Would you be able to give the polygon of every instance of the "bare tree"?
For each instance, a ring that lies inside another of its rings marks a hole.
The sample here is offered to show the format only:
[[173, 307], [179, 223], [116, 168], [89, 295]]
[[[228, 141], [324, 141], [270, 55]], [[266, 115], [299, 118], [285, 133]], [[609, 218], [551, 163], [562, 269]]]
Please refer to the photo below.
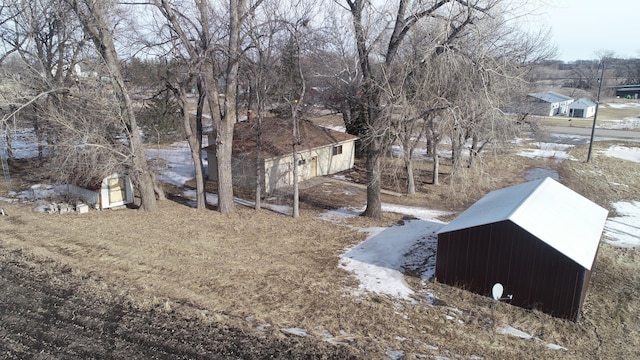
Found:
[[248, 28], [247, 35], [250, 40], [248, 47], [244, 51], [244, 72], [249, 89], [247, 96], [248, 121], [255, 121], [256, 150], [255, 155], [256, 173], [255, 196], [255, 209], [260, 210], [262, 194], [265, 177], [265, 170], [262, 161], [263, 151], [262, 147], [263, 133], [263, 123], [271, 97], [277, 86], [277, 79], [276, 70], [273, 64], [277, 62], [277, 53], [276, 45], [280, 33], [283, 29], [282, 23], [276, 20], [276, 15], [271, 11], [264, 11], [261, 18], [257, 16], [250, 18], [247, 24]]
[[299, 167], [297, 150], [300, 143], [299, 124], [299, 118], [306, 91], [306, 83], [303, 70], [300, 59], [301, 49], [300, 26], [307, 26], [308, 19], [302, 19], [294, 24], [289, 30], [291, 33], [294, 45], [295, 54], [297, 58], [296, 64], [293, 68], [295, 76], [299, 81], [299, 94], [294, 94], [294, 99], [288, 99], [291, 109], [292, 130], [293, 168], [293, 186], [294, 190], [293, 199], [293, 207], [292, 216], [296, 219], [299, 215]]
[[196, 185], [196, 209], [202, 209], [206, 208], [206, 202], [204, 182], [204, 172], [201, 158], [202, 138], [202, 132], [194, 128], [189, 111], [188, 90], [193, 78], [192, 75], [182, 79], [178, 79], [175, 73], [167, 77], [166, 86], [171, 90], [178, 101], [181, 112], [182, 123], [182, 127], [185, 137], [190, 148], [191, 155], [194, 166]]
[[[407, 192], [411, 194], [416, 191], [412, 168], [414, 151], [424, 135], [430, 153], [434, 158], [434, 174], [433, 183], [437, 183], [439, 161], [437, 145], [446, 133], [451, 139], [454, 170], [460, 166], [461, 155], [465, 147], [469, 152], [469, 167], [489, 144], [506, 139], [513, 135], [515, 127], [512, 116], [507, 114], [510, 102], [522, 92], [531, 63], [539, 61], [553, 53], [553, 49], [545, 45], [546, 34], [529, 34], [512, 27], [501, 16], [484, 16], [468, 12], [462, 16], [456, 32], [450, 33], [441, 27], [449, 25], [436, 22], [421, 23], [408, 30], [405, 42], [398, 50], [398, 62], [393, 67], [394, 80], [389, 82], [387, 93], [392, 94], [400, 111], [391, 122], [401, 146], [408, 180]], [[435, 37], [429, 34], [448, 34], [446, 38]]]
[[[367, 0], [345, 0], [347, 9], [351, 14], [362, 81], [360, 102], [363, 110], [360, 116], [364, 131], [362, 135], [365, 141], [367, 156], [366, 166], [367, 178], [367, 206], [363, 215], [375, 218], [381, 218], [381, 202], [380, 198], [381, 184], [380, 161], [387, 143], [391, 120], [389, 111], [395, 100], [393, 91], [389, 92], [393, 75], [393, 69], [398, 59], [398, 53], [405, 42], [408, 33], [418, 24], [425, 21], [441, 22], [440, 32], [432, 36], [438, 44], [436, 53], [443, 51], [469, 27], [493, 8], [498, 1], [468, 1], [462, 0], [440, 1], [419, 1], [401, 0], [393, 4], [387, 4], [385, 8], [376, 8]], [[371, 22], [371, 14], [381, 14], [376, 19], [378, 26], [378, 31]]]
[[[234, 211], [234, 204], [231, 161], [232, 157], [233, 130], [237, 117], [237, 109], [239, 77], [239, 69], [242, 53], [243, 25], [261, 4], [263, 0], [230, 0], [227, 10], [228, 21], [225, 25], [226, 43], [219, 42], [212, 35], [210, 14], [215, 12], [207, 1], [194, 0], [195, 12], [198, 18], [195, 23], [189, 15], [179, 13], [178, 9], [186, 4], [166, 0], [157, 0], [153, 2], [168, 21], [175, 36], [177, 36], [189, 57], [192, 64], [198, 64], [198, 86], [210, 109], [215, 132], [216, 157], [218, 181], [218, 211], [225, 213]], [[221, 95], [217, 86], [221, 81], [223, 90]], [[219, 59], [215, 51], [222, 49]]]
[[[180, 104], [183, 119], [182, 124], [190, 149], [195, 171], [196, 189], [196, 208], [201, 209], [206, 208], [206, 201], [204, 185], [204, 172], [201, 158], [202, 136], [202, 122], [204, 103], [208, 101], [212, 114], [218, 107], [217, 99], [210, 98], [218, 95], [212, 56], [212, 47], [209, 29], [210, 25], [208, 14], [209, 10], [205, 2], [196, 1], [194, 5], [198, 14], [197, 21], [193, 21], [173, 3], [167, 0], [162, 0], [154, 3], [164, 17], [170, 30], [169, 41], [172, 45], [169, 51], [186, 70], [188, 76], [180, 78], [175, 69], [167, 79], [167, 85], [173, 92]], [[192, 129], [186, 92], [191, 83], [195, 79], [199, 91], [196, 116], [196, 130]], [[192, 37], [199, 33], [199, 38]], [[161, 29], [164, 24], [160, 24]]]
[[[127, 135], [128, 141], [132, 154], [131, 173], [133, 181], [140, 193], [141, 203], [141, 210], [153, 210], [157, 209], [156, 196], [157, 188], [154, 183], [154, 178], [148, 166], [139, 130], [137, 124], [133, 103], [131, 99], [122, 74], [119, 60], [112, 34], [113, 29], [108, 22], [113, 3], [104, 1], [84, 0], [66, 0], [69, 4], [96, 48], [109, 72], [120, 110], [120, 115], [128, 130]], [[159, 197], [165, 197], [162, 192]]]
[[[4, 20], [0, 20], [0, 35], [7, 52], [16, 54], [12, 59], [13, 65], [19, 64], [19, 81], [23, 93], [15, 99], [18, 108], [31, 110], [27, 116], [21, 116], [22, 119], [31, 123], [37, 138], [39, 159], [43, 159], [45, 142], [51, 147], [56, 147], [44, 111], [52, 103], [58, 103], [64, 100], [63, 94], [76, 84], [75, 68], [84, 48], [84, 35], [78, 22], [69, 12], [69, 8], [63, 0], [45, 0], [31, 1], [15, 0], [10, 8], [3, 8]], [[28, 107], [21, 106], [28, 103]]]

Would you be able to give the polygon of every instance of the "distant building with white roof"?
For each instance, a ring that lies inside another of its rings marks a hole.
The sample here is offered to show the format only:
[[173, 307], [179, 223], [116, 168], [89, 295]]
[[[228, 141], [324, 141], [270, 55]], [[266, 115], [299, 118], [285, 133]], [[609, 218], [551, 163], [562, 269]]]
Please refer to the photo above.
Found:
[[586, 98], [580, 98], [574, 102], [569, 105], [569, 111], [568, 116], [573, 117], [581, 118], [585, 118], [590, 117], [595, 115], [596, 107], [596, 103]]
[[527, 97], [529, 100], [529, 105], [528, 112], [533, 115], [545, 116], [568, 115], [568, 107], [574, 100], [573, 98], [551, 91], [547, 91], [545, 92], [529, 93]]

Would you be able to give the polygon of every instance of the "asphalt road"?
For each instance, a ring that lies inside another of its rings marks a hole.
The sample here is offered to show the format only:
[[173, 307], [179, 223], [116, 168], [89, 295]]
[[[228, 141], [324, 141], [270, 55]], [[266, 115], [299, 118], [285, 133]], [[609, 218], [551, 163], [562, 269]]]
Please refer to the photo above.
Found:
[[[633, 141], [640, 141], [640, 131], [639, 131], [608, 129], [596, 128], [594, 136], [596, 140], [615, 139], [619, 139]], [[589, 137], [591, 134], [591, 128], [570, 127], [548, 126], [541, 127], [551, 134], [564, 134], [585, 136]]]

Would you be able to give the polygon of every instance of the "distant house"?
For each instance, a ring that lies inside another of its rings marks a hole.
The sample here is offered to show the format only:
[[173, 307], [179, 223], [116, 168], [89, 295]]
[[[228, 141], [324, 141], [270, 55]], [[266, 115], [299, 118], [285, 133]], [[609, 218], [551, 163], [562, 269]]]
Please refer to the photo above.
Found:
[[545, 178], [490, 192], [438, 232], [436, 267], [436, 280], [442, 283], [460, 287], [482, 295], [490, 295], [494, 283], [503, 283], [505, 294], [514, 295], [511, 304], [526, 308], [534, 308], [555, 316], [577, 321], [584, 301], [608, 211], [550, 178]]
[[[257, 121], [246, 121], [235, 124], [234, 131], [232, 162], [232, 172], [234, 184], [246, 188], [254, 188], [256, 184], [256, 173], [258, 168], [263, 171], [264, 179], [263, 190], [268, 193], [278, 188], [293, 185], [292, 125], [290, 119], [266, 118], [262, 124], [261, 146], [258, 159], [257, 136]], [[298, 125], [300, 142], [297, 147], [298, 175], [298, 180], [302, 181], [318, 176], [328, 175], [352, 168], [354, 164], [356, 136], [322, 127], [307, 120], [300, 120]], [[217, 166], [215, 141], [210, 138], [210, 146], [205, 148], [208, 158], [208, 179], [217, 180]]]
[[527, 97], [529, 101], [529, 113], [533, 115], [545, 116], [568, 115], [568, 106], [574, 101], [573, 98], [551, 91], [546, 92], [530, 93]]
[[640, 84], [636, 84], [638, 85], [620, 85], [615, 87], [616, 95], [617, 97], [624, 98], [636, 99], [640, 98]]
[[586, 98], [580, 98], [574, 102], [569, 105], [569, 109], [568, 116], [572, 117], [581, 118], [585, 118], [589, 117], [594, 116], [596, 109], [596, 103]]

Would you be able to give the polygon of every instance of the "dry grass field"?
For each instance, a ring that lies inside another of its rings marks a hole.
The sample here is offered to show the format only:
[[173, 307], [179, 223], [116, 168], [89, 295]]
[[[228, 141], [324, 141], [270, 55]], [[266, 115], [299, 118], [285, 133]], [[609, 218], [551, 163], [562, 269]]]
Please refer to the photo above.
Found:
[[[86, 298], [96, 297], [98, 303], [77, 302], [77, 314], [88, 314], [79, 307], [96, 306], [90, 313], [110, 317], [114, 302], [123, 304], [125, 310], [154, 316], [152, 320], [125, 323], [126, 315], [110, 319], [114, 331], [96, 334], [96, 338], [112, 336], [115, 340], [94, 342], [118, 350], [107, 354], [100, 348], [89, 354], [106, 354], [103, 358], [145, 358], [140, 349], [145, 343], [153, 349], [180, 346], [193, 349], [191, 353], [166, 350], [151, 355], [166, 358], [340, 358], [387, 359], [393, 351], [402, 350], [406, 359], [443, 357], [469, 359], [628, 359], [640, 357], [640, 256], [637, 249], [621, 249], [602, 243], [581, 322], [575, 323], [499, 303], [492, 323], [489, 299], [406, 274], [407, 281], [417, 293], [413, 303], [374, 294], [353, 296], [358, 281], [339, 267], [340, 253], [364, 240], [366, 235], [356, 229], [373, 226], [390, 226], [403, 216], [387, 213], [380, 222], [358, 217], [336, 224], [318, 219], [325, 207], [364, 205], [365, 193], [360, 187], [349, 188], [352, 195], [346, 200], [343, 192], [329, 190], [348, 185], [336, 183], [325, 189], [317, 183], [302, 190], [301, 218], [294, 219], [269, 211], [239, 207], [234, 214], [223, 215], [210, 210], [198, 211], [178, 202], [181, 190], [168, 188], [174, 199], [162, 202], [157, 212], [142, 212], [131, 209], [94, 211], [84, 214], [51, 215], [33, 212], [34, 205], [2, 204], [10, 216], [0, 218], [0, 259], [3, 274], [26, 267], [51, 287], [63, 289], [72, 282], [74, 292]], [[442, 186], [428, 185], [429, 167], [421, 169], [420, 193], [414, 197], [384, 196], [383, 201], [460, 211], [490, 190], [520, 182], [523, 171], [532, 167], [554, 168], [560, 174], [561, 182], [609, 209], [611, 201], [640, 199], [637, 164], [597, 154], [592, 162], [532, 160], [503, 153], [485, 157], [479, 167], [456, 178], [456, 184], [451, 186], [447, 167], [443, 165]], [[0, 324], [0, 354], [13, 359], [38, 353], [36, 333], [27, 341]], [[33, 166], [14, 164], [14, 187], [26, 188], [31, 183], [43, 181]], [[62, 352], [73, 343], [73, 326], [69, 325], [69, 338], [56, 337], [48, 350], [52, 357], [81, 358], [86, 357]], [[223, 333], [234, 348], [257, 349], [251, 356], [235, 352], [224, 352], [207, 340], [212, 333]], [[159, 320], [167, 331], [151, 330], [152, 342], [141, 342], [121, 334], [142, 333]], [[539, 339], [523, 339], [498, 333], [495, 327], [509, 324]], [[385, 177], [386, 186], [399, 192], [404, 180], [391, 171]], [[280, 330], [286, 328], [304, 328], [308, 335], [301, 339]], [[24, 301], [44, 313], [44, 303]], [[572, 149], [577, 158], [584, 158], [584, 147]], [[424, 298], [429, 292], [438, 299], [432, 305]], [[61, 313], [65, 306], [49, 307], [49, 311]], [[0, 274], [0, 285], [8, 284], [8, 276]], [[566, 348], [555, 351], [545, 345], [556, 344]], [[357, 178], [362, 166], [348, 176]], [[0, 188], [0, 196], [5, 196], [7, 188]], [[597, 143], [596, 149], [609, 145]]]

